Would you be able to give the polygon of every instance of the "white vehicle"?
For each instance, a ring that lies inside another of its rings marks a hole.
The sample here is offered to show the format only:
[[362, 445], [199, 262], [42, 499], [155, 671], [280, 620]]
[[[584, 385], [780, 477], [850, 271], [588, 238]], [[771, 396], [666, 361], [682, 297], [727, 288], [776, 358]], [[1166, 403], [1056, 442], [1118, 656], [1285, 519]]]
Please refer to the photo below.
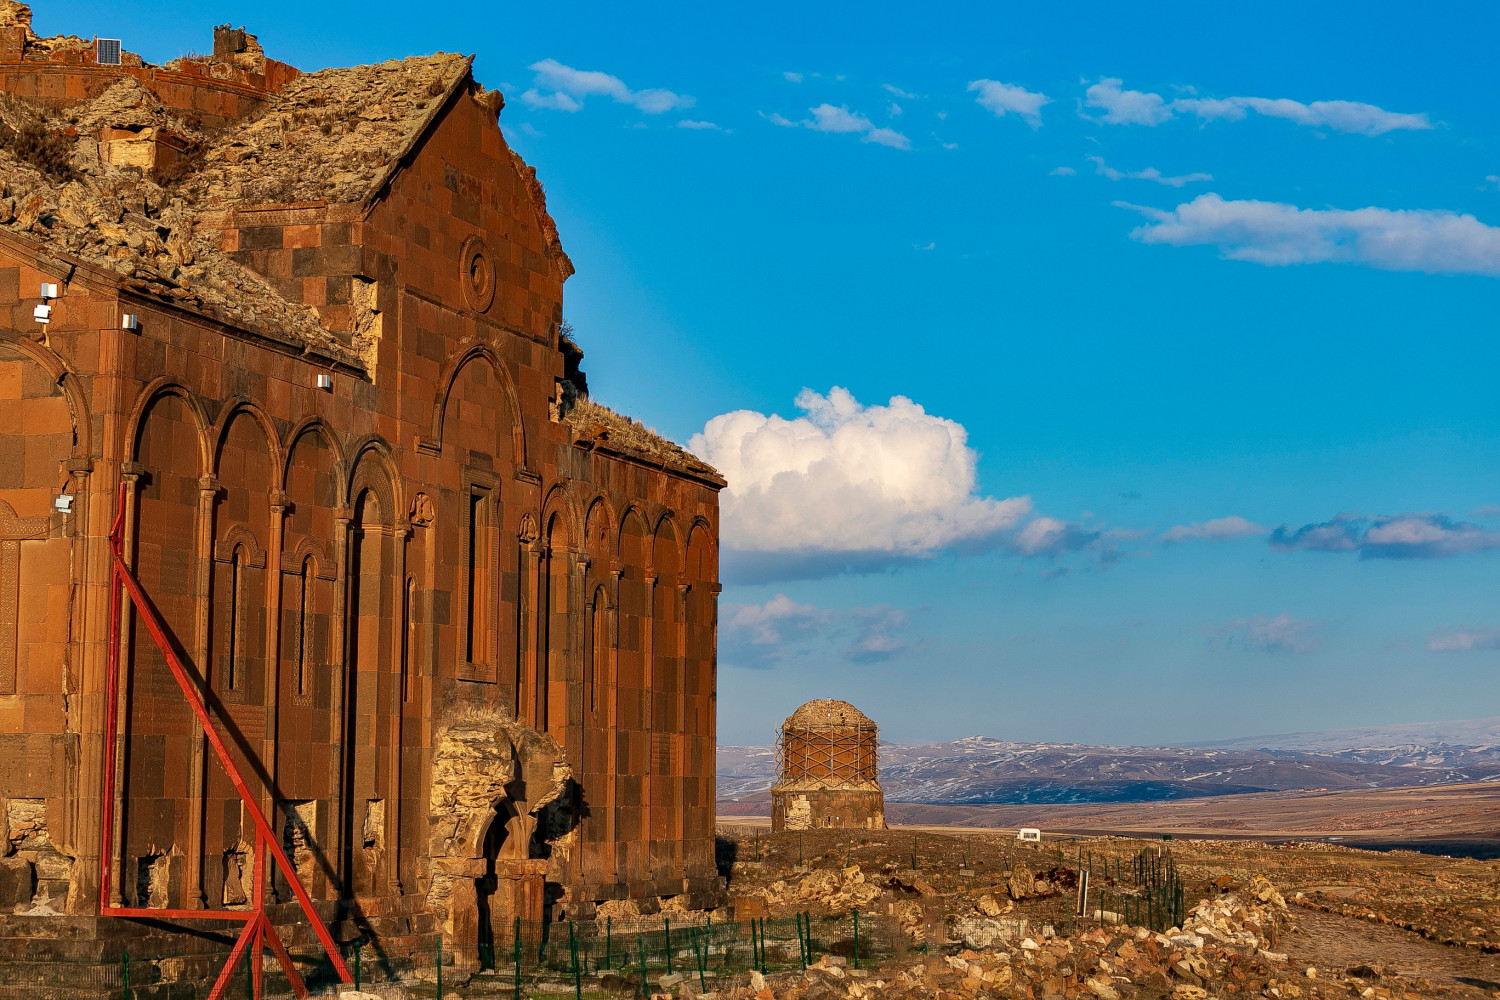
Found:
[[1037, 828], [1019, 828], [1016, 839], [1019, 841], [1040, 843], [1042, 839], [1041, 831]]

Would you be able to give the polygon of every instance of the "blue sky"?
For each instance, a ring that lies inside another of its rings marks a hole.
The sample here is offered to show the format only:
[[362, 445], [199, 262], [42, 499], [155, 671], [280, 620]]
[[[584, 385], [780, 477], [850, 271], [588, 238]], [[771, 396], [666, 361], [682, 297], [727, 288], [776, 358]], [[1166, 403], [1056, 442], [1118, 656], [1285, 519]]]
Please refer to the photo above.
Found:
[[1488, 5], [1037, 6], [713, 5], [445, 5], [428, 16], [406, 4], [181, 3], [171, 6], [88, 2], [37, 7], [38, 30], [119, 35], [153, 61], [208, 48], [213, 23], [246, 24], [274, 56], [311, 69], [444, 49], [475, 53], [477, 77], [506, 94], [505, 132], [539, 172], [574, 264], [566, 301], [596, 396], [734, 470], [725, 508], [719, 728], [723, 742], [760, 742], [806, 697], [849, 697], [899, 741], [964, 736], [1157, 744], [1235, 735], [1500, 714], [1500, 427], [1496, 307], [1500, 286], [1500, 141], [1490, 68], [1499, 15]]

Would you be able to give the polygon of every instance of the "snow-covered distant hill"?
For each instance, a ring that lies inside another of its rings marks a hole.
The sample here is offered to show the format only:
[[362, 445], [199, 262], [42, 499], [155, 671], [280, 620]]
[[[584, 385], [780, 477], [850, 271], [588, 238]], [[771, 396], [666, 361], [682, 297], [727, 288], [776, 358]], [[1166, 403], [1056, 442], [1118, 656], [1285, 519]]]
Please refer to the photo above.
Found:
[[[1384, 727], [1234, 740], [1176, 748], [1147, 748], [1011, 742], [975, 736], [947, 743], [914, 745], [882, 744], [882, 779], [888, 801], [957, 804], [1154, 801], [1263, 791], [1376, 788], [1477, 781], [1500, 781], [1500, 718], [1458, 723]], [[775, 756], [772, 747], [719, 747], [719, 798], [726, 801], [764, 794], [775, 778]]]
[[1239, 750], [1289, 751], [1329, 755], [1375, 763], [1387, 763], [1405, 766], [1461, 766], [1500, 761], [1500, 716], [1490, 718], [1449, 722], [1402, 724], [1241, 738], [1187, 744], [1188, 747]]

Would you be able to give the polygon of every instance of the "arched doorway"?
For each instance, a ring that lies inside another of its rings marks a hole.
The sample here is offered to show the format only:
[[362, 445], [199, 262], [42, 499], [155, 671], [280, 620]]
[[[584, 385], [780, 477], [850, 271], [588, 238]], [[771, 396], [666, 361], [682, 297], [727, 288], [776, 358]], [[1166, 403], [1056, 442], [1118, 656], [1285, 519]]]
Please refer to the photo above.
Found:
[[530, 835], [525, 818], [518, 813], [514, 800], [508, 798], [497, 803], [481, 847], [486, 873], [475, 880], [477, 925], [476, 936], [480, 971], [496, 969], [496, 943], [515, 939], [514, 922], [523, 915], [516, 912], [508, 893], [501, 893], [501, 874], [510, 862], [527, 859]]

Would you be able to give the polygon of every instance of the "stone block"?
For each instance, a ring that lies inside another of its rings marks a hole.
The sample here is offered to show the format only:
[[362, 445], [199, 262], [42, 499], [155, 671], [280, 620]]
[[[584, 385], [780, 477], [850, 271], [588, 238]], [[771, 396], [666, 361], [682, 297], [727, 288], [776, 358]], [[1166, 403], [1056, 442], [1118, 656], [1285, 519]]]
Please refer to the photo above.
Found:
[[19, 857], [0, 858], [0, 912], [30, 904], [34, 894], [36, 880], [34, 867], [30, 861]]

